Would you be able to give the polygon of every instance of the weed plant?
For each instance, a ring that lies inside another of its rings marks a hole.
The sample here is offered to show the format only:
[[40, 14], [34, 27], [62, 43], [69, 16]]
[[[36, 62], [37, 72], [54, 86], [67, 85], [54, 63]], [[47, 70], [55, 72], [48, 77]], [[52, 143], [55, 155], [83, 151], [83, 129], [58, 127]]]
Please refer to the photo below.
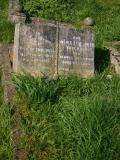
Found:
[[22, 140], [21, 146], [24, 147], [28, 154], [30, 160], [78, 160], [118, 160], [120, 156], [119, 150], [120, 150], [120, 83], [120, 77], [113, 75], [112, 78], [107, 78], [105, 73], [100, 75], [96, 75], [96, 77], [86, 80], [81, 79], [77, 77], [73, 76], [62, 78], [59, 80], [51, 80], [46, 77], [41, 78], [39, 77], [35, 78], [29, 75], [13, 75], [13, 81], [16, 89], [17, 95], [17, 101], [19, 108], [19, 112], [21, 116], [20, 125], [23, 131]]

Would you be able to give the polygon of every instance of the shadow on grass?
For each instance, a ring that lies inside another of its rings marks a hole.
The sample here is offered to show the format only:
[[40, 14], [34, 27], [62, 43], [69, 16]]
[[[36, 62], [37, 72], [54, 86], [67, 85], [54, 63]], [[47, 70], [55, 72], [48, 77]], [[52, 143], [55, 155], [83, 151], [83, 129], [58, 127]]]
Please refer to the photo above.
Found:
[[95, 51], [95, 70], [97, 73], [101, 73], [104, 72], [105, 69], [109, 66], [110, 62], [110, 57], [109, 50], [107, 49], [96, 48]]

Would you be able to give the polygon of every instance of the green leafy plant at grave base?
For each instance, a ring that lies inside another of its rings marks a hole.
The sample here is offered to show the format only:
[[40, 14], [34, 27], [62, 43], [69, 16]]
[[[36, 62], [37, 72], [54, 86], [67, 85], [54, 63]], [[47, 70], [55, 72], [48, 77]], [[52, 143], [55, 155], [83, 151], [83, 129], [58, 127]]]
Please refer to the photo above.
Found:
[[12, 23], [8, 21], [8, 2], [10, 1], [6, 0], [0, 0], [0, 42], [9, 43], [13, 42], [14, 36], [14, 27]]
[[[47, 78], [34, 78], [29, 75], [14, 75], [13, 80], [15, 87], [16, 87], [18, 108], [21, 115], [21, 119], [20, 124], [23, 131], [23, 140], [21, 145], [27, 150], [28, 156], [30, 160], [34, 159], [55, 160], [93, 160], [91, 159], [100, 160], [108, 160], [119, 159], [119, 150], [120, 146], [119, 142], [120, 138], [119, 130], [120, 124], [120, 77], [113, 75], [111, 79], [107, 79], [106, 74], [103, 74], [87, 80], [83, 80], [77, 77], [72, 77], [74, 76], [64, 78], [55, 81]], [[43, 88], [46, 88], [46, 92], [52, 92], [53, 95], [56, 94], [55, 89], [57, 85], [58, 91], [60, 87], [60, 93], [57, 92], [57, 97], [55, 102], [53, 97], [48, 96], [48, 98], [44, 100], [44, 103], [39, 103], [41, 98], [45, 96]], [[48, 83], [52, 84], [52, 90]]]
[[[20, 96], [21, 94], [21, 98], [28, 96], [28, 92], [29, 93], [29, 97], [30, 103], [34, 102], [41, 103], [45, 103], [43, 102], [50, 100], [52, 104], [53, 103], [58, 99], [58, 95], [60, 94], [62, 90], [62, 86], [58, 86], [58, 85], [57, 81], [53, 80], [49, 80], [47, 77], [39, 78], [40, 77], [36, 78], [35, 78], [28, 74], [27, 79], [26, 76], [16, 75], [13, 76], [13, 81], [14, 81], [16, 85], [15, 85], [17, 90], [19, 94]], [[23, 81], [25, 82], [23, 85]]]

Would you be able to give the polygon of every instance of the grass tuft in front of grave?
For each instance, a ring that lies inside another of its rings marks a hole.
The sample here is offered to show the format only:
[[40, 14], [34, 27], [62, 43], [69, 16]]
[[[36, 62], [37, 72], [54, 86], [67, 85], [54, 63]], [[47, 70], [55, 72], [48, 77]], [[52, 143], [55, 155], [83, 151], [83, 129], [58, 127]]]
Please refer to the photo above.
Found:
[[65, 77], [59, 80], [52, 80], [46, 77], [41, 78], [39, 77], [35, 78], [30, 75], [13, 75], [13, 81], [16, 89], [18, 109], [21, 116], [20, 125], [23, 131], [21, 146], [24, 147], [28, 155], [28, 159], [61, 160], [90, 160], [94, 159], [99, 160], [108, 160], [119, 159], [120, 137], [120, 130], [119, 132], [120, 124], [120, 77], [113, 75], [110, 77], [105, 76], [109, 73], [103, 73], [105, 74], [97, 75], [89, 80], [84, 80], [74, 76]]

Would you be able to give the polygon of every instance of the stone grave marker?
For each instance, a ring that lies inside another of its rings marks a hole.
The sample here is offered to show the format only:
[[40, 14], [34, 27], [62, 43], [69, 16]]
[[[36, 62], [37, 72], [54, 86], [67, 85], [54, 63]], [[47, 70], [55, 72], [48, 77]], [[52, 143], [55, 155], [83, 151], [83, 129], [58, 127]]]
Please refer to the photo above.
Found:
[[44, 75], [53, 76], [56, 72], [56, 67], [59, 75], [65, 75], [69, 73], [74, 74], [74, 73], [83, 76], [81, 77], [85, 77], [92, 76], [94, 73], [94, 34], [88, 31], [79, 31], [71, 27], [61, 24], [60, 23], [58, 27], [56, 24], [48, 23], [41, 23], [38, 22], [29, 24], [21, 23], [16, 24], [15, 35], [14, 53], [13, 60], [13, 68], [15, 72], [20, 72], [25, 71], [29, 72], [34, 75]]
[[74, 29], [62, 27], [60, 29], [60, 42], [59, 46], [60, 50], [59, 55], [59, 73], [60, 73], [64, 74], [69, 72], [72, 73], [76, 73], [83, 76], [84, 77], [95, 74], [94, 73], [94, 37], [92, 33], [88, 31], [78, 31]]

